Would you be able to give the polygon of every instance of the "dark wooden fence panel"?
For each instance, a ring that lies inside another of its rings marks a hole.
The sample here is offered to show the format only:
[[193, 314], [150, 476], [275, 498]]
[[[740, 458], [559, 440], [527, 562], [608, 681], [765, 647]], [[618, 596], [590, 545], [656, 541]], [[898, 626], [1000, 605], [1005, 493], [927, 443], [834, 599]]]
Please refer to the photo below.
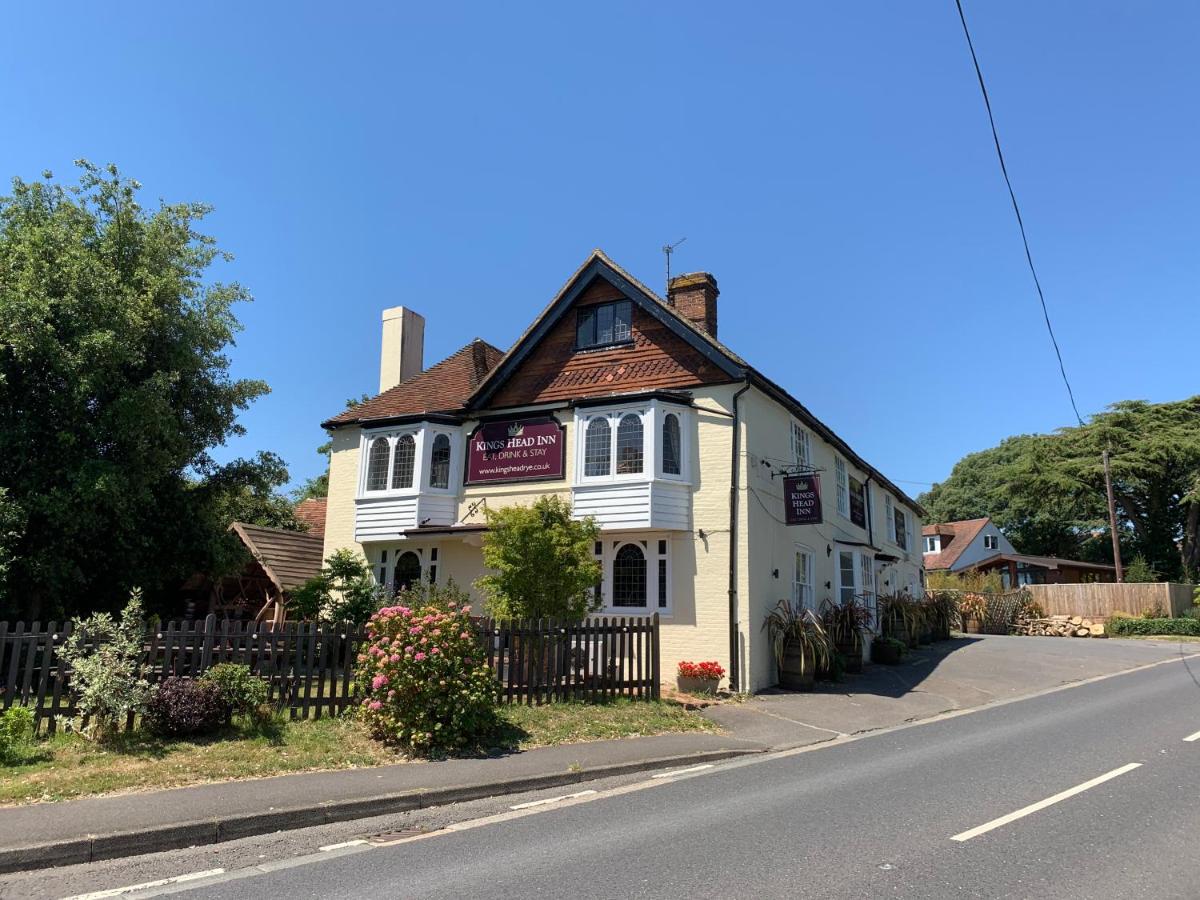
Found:
[[[209, 618], [190, 622], [169, 622], [148, 633], [144, 644], [146, 678], [153, 684], [173, 676], [197, 677], [213, 665], [230, 662], [245, 665], [268, 683], [268, 701], [294, 718], [336, 716], [353, 702], [353, 667], [366, 633], [353, 625], [290, 623], [277, 627]], [[598, 618], [575, 624], [554, 619], [514, 621], [475, 620], [487, 661], [499, 681], [501, 702], [535, 705], [567, 701], [598, 702], [618, 697], [655, 698], [659, 696], [658, 614], [648, 618]], [[72, 633], [73, 624], [0, 623], [0, 708], [21, 705], [33, 707], [39, 726], [54, 732], [58, 719], [78, 716], [69, 688], [69, 671], [57, 651]]]

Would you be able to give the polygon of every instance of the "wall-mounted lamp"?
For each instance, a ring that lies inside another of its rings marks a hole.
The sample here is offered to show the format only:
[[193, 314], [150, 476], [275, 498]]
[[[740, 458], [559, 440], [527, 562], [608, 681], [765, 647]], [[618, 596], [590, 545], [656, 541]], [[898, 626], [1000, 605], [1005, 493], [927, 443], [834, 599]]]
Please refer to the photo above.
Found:
[[826, 581], [825, 583], [825, 587], [827, 590], [832, 588], [831, 587], [831, 583], [830, 581]]
[[707, 539], [708, 535], [704, 529], [699, 529], [697, 532], [699, 539], [703, 541]]
[[831, 544], [827, 544], [827, 557], [831, 555], [832, 553], [832, 549], [833, 549]]
[[772, 574], [773, 578], [778, 579], [779, 577], [779, 570], [780, 569], [777, 568], [773, 569]]

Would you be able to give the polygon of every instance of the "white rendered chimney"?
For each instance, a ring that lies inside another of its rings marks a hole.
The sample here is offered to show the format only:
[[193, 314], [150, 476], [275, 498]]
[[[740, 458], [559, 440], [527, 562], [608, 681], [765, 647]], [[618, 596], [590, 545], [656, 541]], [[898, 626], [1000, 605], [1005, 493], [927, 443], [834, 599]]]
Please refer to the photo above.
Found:
[[401, 306], [382, 310], [382, 343], [380, 365], [380, 382], [379, 389], [381, 393], [419, 374], [423, 369], [423, 349], [424, 317], [412, 310]]

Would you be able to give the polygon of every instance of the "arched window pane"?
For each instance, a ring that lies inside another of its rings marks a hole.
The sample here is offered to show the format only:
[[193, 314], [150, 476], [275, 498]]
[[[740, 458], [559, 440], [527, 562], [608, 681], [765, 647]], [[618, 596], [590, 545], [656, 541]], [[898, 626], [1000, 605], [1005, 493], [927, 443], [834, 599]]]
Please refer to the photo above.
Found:
[[645, 556], [640, 548], [634, 544], [625, 544], [617, 551], [613, 564], [613, 605], [617, 607], [647, 607], [647, 572]]
[[438, 434], [433, 441], [430, 475], [430, 487], [437, 488], [448, 488], [450, 464], [450, 441], [448, 436], [444, 434]]
[[663, 474], [677, 475], [681, 474], [681, 438], [679, 420], [675, 414], [667, 414], [663, 422]]
[[397, 557], [394, 573], [393, 589], [397, 591], [408, 589], [420, 581], [422, 575], [420, 558], [414, 551], [406, 551]]
[[396, 443], [392, 467], [391, 489], [412, 489], [415, 459], [415, 441], [412, 435], [402, 435]]
[[602, 418], [592, 419], [587, 428], [585, 442], [585, 476], [590, 477], [610, 475], [610, 427], [606, 419]]
[[641, 418], [633, 414], [627, 414], [621, 419], [618, 427], [617, 438], [617, 463], [616, 470], [617, 474], [634, 474], [643, 472], [643, 427]]
[[390, 451], [389, 443], [386, 438], [378, 437], [372, 441], [369, 448], [366, 487], [366, 491], [382, 491], [387, 488], [388, 478], [387, 474]]

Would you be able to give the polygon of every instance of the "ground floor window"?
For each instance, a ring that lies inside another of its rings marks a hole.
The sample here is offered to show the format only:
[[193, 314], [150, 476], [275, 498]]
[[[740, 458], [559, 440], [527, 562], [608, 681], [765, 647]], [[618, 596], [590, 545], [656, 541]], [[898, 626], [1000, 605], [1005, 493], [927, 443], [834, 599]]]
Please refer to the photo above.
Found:
[[795, 605], [800, 608], [816, 610], [815, 601], [813, 572], [814, 560], [813, 553], [805, 547], [797, 546], [795, 550], [793, 572], [792, 598]]
[[399, 546], [373, 548], [367, 551], [368, 560], [372, 560], [372, 572], [378, 585], [388, 591], [397, 591], [409, 588], [423, 580], [436, 583], [438, 563], [438, 547], [413, 547], [406, 545]]
[[601, 580], [596, 589], [596, 596], [601, 605], [601, 613], [608, 612], [622, 615], [657, 612], [665, 614], [669, 612], [671, 594], [670, 539], [641, 535], [621, 536], [605, 535], [595, 544], [595, 555], [601, 566]]
[[844, 547], [840, 547], [837, 552], [838, 564], [837, 569], [839, 602], [844, 605], [852, 599], [856, 598], [869, 608], [874, 609], [875, 599], [874, 555], [859, 549]]

